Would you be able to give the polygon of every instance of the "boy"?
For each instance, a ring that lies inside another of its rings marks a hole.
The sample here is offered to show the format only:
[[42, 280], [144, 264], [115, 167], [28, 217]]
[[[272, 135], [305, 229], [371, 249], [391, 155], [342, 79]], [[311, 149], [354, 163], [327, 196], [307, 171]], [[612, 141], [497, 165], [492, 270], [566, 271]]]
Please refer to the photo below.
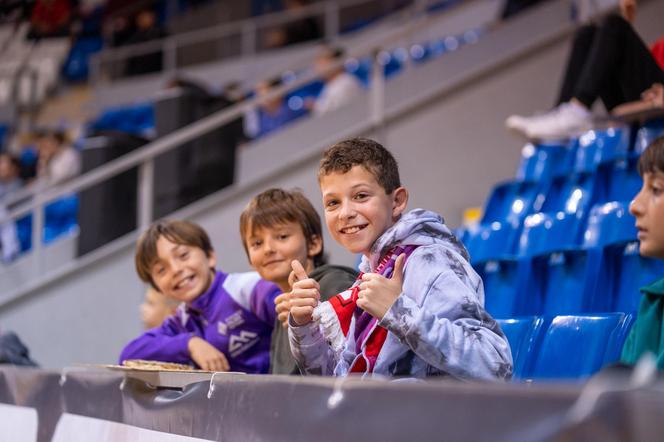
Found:
[[240, 221], [240, 234], [251, 265], [266, 280], [276, 283], [283, 292], [275, 301], [278, 316], [272, 336], [270, 360], [270, 374], [299, 374], [289, 346], [287, 329], [290, 289], [289, 276], [291, 272], [291, 261], [296, 260], [302, 263], [306, 270], [319, 285], [321, 295], [324, 300], [349, 288], [356, 278], [357, 272], [347, 267], [325, 264], [321, 222], [320, 218], [310, 202], [301, 192], [294, 190], [270, 189], [253, 198], [241, 214]]
[[[635, 216], [638, 235], [640, 242], [639, 251], [642, 256], [664, 259], [664, 227], [661, 222], [664, 218], [664, 137], [660, 137], [651, 143], [639, 159], [638, 170], [643, 179], [643, 186], [630, 205], [630, 213]], [[664, 306], [664, 278], [648, 286], [641, 289], [643, 296], [640, 303], [637, 318], [624, 345], [621, 358], [621, 362], [632, 365], [636, 363], [643, 353], [650, 352], [655, 355], [658, 368], [664, 370], [664, 320], [663, 316]]]
[[143, 359], [188, 364], [192, 363], [205, 370], [216, 371], [238, 371], [250, 373], [267, 373], [269, 366], [269, 345], [275, 317], [274, 300], [280, 292], [277, 286], [261, 279], [256, 272], [228, 274], [215, 270], [216, 257], [207, 234], [199, 225], [186, 221], [160, 221], [155, 223], [142, 235], [137, 244], [136, 267], [139, 278], [164, 295], [182, 303], [176, 315], [167, 319], [162, 326], [148, 331], [127, 345], [120, 356], [120, 363], [127, 359]]
[[168, 298], [150, 286], [146, 290], [143, 303], [140, 306], [141, 319], [146, 330], [158, 327], [170, 316], [174, 315], [177, 310], [178, 303], [175, 299]]
[[353, 288], [319, 305], [319, 288], [298, 262], [293, 262], [294, 283], [292, 292], [289, 322], [290, 343], [295, 358], [304, 373], [344, 376], [352, 373], [415, 377], [448, 376], [460, 379], [510, 379], [512, 371], [512, 360], [509, 345], [499, 326], [483, 309], [483, 283], [472, 268], [465, 248], [455, 238], [437, 214], [419, 208], [404, 214], [409, 194], [400, 183], [397, 164], [393, 156], [377, 142], [361, 138], [342, 141], [326, 150], [320, 165], [319, 178], [327, 226], [333, 238], [351, 252], [362, 253], [361, 274]]

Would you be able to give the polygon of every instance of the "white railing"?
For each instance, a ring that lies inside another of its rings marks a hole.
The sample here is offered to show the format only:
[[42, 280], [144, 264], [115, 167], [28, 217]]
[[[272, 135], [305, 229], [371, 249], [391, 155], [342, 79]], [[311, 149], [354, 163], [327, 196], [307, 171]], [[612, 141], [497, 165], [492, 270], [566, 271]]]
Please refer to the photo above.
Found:
[[[326, 0], [308, 5], [294, 12], [288, 11], [277, 12], [254, 18], [242, 20], [179, 34], [157, 40], [102, 51], [91, 59], [91, 82], [112, 81], [112, 76], [104, 74], [106, 65], [119, 64], [133, 57], [162, 52], [162, 72], [170, 76], [178, 69], [178, 50], [196, 44], [227, 40], [234, 36], [240, 37], [239, 56], [244, 57], [254, 55], [259, 49], [258, 35], [264, 30], [284, 25], [304, 19], [323, 16], [324, 30], [324, 38], [328, 41], [333, 41], [338, 38], [342, 10], [371, 3], [381, 4], [380, 0]], [[412, 17], [418, 15], [433, 3], [440, 3], [433, 0], [416, 0], [405, 13]]]

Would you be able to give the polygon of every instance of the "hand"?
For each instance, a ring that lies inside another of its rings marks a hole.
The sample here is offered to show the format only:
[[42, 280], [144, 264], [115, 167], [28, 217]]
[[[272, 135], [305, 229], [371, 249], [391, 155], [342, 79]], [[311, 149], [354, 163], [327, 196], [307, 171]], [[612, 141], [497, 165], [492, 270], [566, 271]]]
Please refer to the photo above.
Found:
[[395, 265], [391, 279], [375, 273], [367, 273], [362, 276], [362, 282], [359, 287], [357, 306], [361, 308], [376, 318], [381, 320], [402, 292], [403, 278], [403, 270], [405, 259], [405, 254], [401, 254], [396, 260]]
[[290, 309], [290, 304], [291, 292], [286, 292], [288, 293], [283, 293], [275, 298], [276, 311], [278, 319], [282, 324], [284, 328], [288, 328], [288, 317]]
[[648, 89], [641, 94], [642, 99], [656, 106], [664, 106], [664, 86], [660, 83], [655, 83]]
[[231, 369], [227, 359], [224, 354], [206, 341], [199, 337], [195, 336], [189, 340], [188, 345], [189, 352], [192, 359], [201, 369], [209, 371], [228, 371]]
[[320, 297], [320, 286], [315, 280], [308, 277], [303, 267], [299, 261], [293, 260], [291, 264], [293, 271], [288, 279], [292, 282], [292, 289], [290, 299], [290, 315], [295, 323], [300, 326], [310, 323], [313, 319], [313, 314], [314, 308], [318, 305]]

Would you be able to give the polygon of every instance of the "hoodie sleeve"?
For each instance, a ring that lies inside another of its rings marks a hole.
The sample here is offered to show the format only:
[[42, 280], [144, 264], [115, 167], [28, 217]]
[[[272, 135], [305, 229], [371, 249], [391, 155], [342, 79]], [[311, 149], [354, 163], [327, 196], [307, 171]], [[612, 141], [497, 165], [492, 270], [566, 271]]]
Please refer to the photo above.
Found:
[[121, 352], [119, 363], [122, 364], [124, 360], [133, 359], [138, 359], [188, 364], [192, 363], [188, 349], [188, 342], [194, 334], [185, 330], [181, 325], [177, 316], [171, 316], [159, 327], [149, 330], [142, 335], [130, 342]]
[[289, 316], [289, 325], [288, 329], [291, 351], [301, 373], [307, 375], [333, 375], [336, 361], [333, 350], [324, 337], [320, 329], [318, 321], [313, 321], [305, 326], [297, 326]]
[[437, 247], [420, 247], [409, 259], [406, 265], [403, 292], [384, 316], [380, 324], [391, 332], [420, 358], [437, 369], [462, 379], [506, 380], [511, 379], [512, 367], [512, 358], [509, 345], [498, 324], [483, 308], [482, 281], [466, 261], [448, 249]]

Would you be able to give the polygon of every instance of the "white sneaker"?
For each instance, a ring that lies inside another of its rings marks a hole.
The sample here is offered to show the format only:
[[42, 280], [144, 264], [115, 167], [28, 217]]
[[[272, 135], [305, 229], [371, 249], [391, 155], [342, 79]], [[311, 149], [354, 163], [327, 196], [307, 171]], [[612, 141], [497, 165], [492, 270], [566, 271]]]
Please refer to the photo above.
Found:
[[511, 130], [521, 133], [530, 139], [545, 140], [553, 140], [566, 139], [580, 134], [592, 128], [592, 115], [587, 109], [580, 105], [572, 102], [568, 102], [560, 105], [548, 113], [531, 117], [511, 116], [506, 120], [506, 126]]

